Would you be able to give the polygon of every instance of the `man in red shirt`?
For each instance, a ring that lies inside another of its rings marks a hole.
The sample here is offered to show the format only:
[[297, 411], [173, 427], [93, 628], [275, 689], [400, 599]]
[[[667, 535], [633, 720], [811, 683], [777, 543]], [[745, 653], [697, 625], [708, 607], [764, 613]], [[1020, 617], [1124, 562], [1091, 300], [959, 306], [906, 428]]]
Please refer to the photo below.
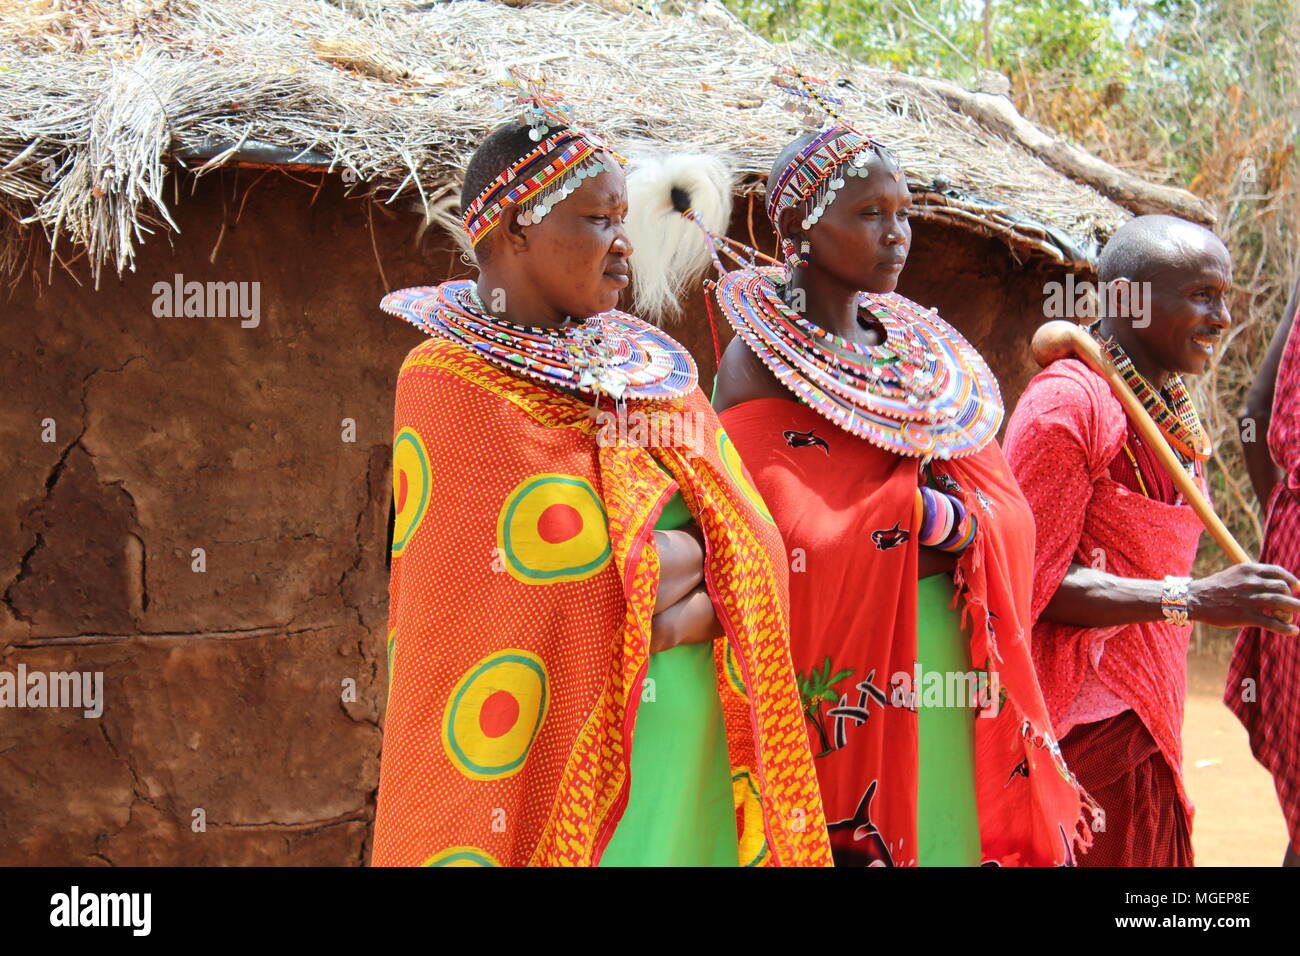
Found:
[[[1136, 431], [1104, 379], [1075, 358], [1056, 361], [1031, 380], [1008, 424], [1004, 451], [1036, 518], [1033, 654], [1043, 694], [1067, 763], [1102, 810], [1093, 847], [1079, 862], [1089, 866], [1191, 865], [1191, 808], [1182, 783], [1181, 744], [1189, 623], [1198, 620], [1222, 627], [1252, 624], [1294, 636], [1298, 629], [1272, 615], [1300, 612], [1300, 581], [1279, 566], [1242, 564], [1195, 581], [1190, 577], [1202, 526]], [[1099, 266], [1101, 319], [1089, 327], [1156, 422], [1185, 467], [1205, 487], [1203, 466], [1210, 449], [1180, 375], [1203, 373], [1230, 322], [1231, 260], [1219, 238], [1199, 225], [1169, 216], [1142, 216], [1122, 226], [1102, 251]]]

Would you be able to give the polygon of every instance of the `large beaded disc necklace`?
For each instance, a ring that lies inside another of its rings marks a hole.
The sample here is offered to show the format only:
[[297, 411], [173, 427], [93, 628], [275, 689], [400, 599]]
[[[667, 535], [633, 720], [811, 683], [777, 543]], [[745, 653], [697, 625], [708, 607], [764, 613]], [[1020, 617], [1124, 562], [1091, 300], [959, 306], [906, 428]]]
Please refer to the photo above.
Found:
[[560, 329], [522, 326], [490, 314], [479, 298], [474, 280], [453, 280], [436, 287], [415, 287], [388, 293], [381, 302], [381, 308], [430, 334], [457, 341], [496, 366], [546, 383], [596, 397], [607, 396], [619, 402], [627, 399], [668, 400], [691, 393], [699, 382], [696, 364], [687, 350], [663, 331], [628, 314], [612, 310], [581, 320], [568, 319]]
[[1199, 462], [1207, 460], [1213, 451], [1182, 377], [1175, 374], [1169, 380], [1162, 395], [1136, 368], [1128, 354], [1114, 337], [1107, 338], [1102, 335], [1099, 320], [1089, 326], [1088, 330], [1109, 358], [1125, 382], [1151, 417], [1172, 447], [1188, 462]]
[[957, 458], [976, 453], [992, 440], [1004, 416], [998, 383], [979, 353], [935, 312], [897, 294], [860, 294], [860, 309], [885, 330], [885, 342], [874, 346], [858, 344], [819, 327], [790, 307], [783, 298], [784, 272], [780, 267], [760, 267], [724, 273], [718, 280], [713, 293], [735, 330], [772, 372], [805, 403], [847, 431], [895, 454], [919, 457]]

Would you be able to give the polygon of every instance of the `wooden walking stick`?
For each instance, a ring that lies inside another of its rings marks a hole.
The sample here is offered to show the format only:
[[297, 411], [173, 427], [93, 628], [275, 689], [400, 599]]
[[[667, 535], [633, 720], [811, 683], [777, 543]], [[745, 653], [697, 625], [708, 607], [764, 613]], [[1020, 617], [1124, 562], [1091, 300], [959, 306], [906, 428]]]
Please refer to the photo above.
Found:
[[1219, 518], [1192, 478], [1181, 465], [1159, 428], [1127, 385], [1112, 362], [1102, 351], [1094, 338], [1080, 326], [1066, 320], [1054, 320], [1041, 325], [1033, 337], [1031, 346], [1035, 360], [1043, 367], [1060, 358], [1077, 357], [1104, 378], [1141, 435], [1175, 485], [1219, 546], [1234, 563], [1251, 563], [1252, 559]]

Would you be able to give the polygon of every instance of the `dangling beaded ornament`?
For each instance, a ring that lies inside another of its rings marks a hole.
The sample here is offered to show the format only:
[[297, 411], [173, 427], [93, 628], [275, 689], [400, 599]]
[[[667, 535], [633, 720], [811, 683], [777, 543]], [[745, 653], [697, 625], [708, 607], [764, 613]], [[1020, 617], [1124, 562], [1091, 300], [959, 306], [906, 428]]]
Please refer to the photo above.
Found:
[[808, 240], [801, 240], [797, 250], [792, 240], [782, 238], [781, 245], [786, 265], [786, 274], [787, 284], [793, 283], [796, 270], [800, 268], [807, 268], [811, 262], [811, 247]]

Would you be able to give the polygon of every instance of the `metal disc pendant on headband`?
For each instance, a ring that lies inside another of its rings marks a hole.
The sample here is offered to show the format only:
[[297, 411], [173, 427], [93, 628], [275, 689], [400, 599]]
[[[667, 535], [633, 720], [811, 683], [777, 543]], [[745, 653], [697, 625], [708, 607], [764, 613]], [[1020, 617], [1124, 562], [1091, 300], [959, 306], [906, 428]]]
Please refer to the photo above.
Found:
[[436, 287], [416, 287], [387, 293], [379, 307], [430, 334], [456, 341], [498, 367], [553, 385], [595, 396], [606, 396], [616, 400], [667, 400], [687, 395], [698, 386], [698, 368], [687, 350], [660, 329], [621, 311], [611, 310], [580, 321], [570, 319], [562, 329], [520, 326], [490, 314], [479, 300], [475, 280], [453, 280]]
[[779, 380], [801, 400], [845, 430], [895, 454], [919, 457], [957, 458], [976, 453], [993, 440], [1004, 414], [998, 383], [979, 352], [935, 312], [897, 294], [860, 294], [860, 306], [880, 323], [887, 336], [881, 345], [868, 346], [850, 341], [821, 328], [788, 306], [781, 297], [782, 267], [767, 267], [729, 272], [719, 278], [713, 289], [718, 303], [738, 334]]

